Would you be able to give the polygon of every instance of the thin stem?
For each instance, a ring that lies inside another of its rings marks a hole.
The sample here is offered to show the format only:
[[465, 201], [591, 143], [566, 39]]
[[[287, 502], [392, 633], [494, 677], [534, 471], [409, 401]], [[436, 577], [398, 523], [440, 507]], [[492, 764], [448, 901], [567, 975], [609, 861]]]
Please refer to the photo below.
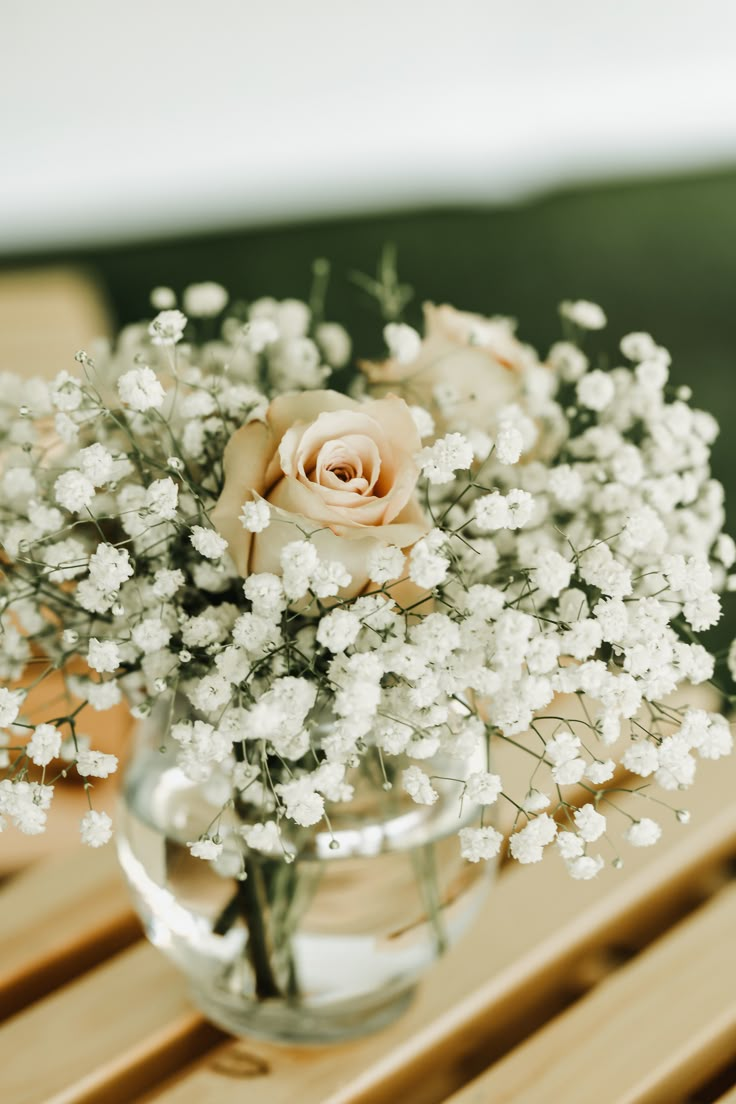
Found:
[[238, 883], [236, 897], [241, 908], [241, 913], [247, 925], [249, 937], [247, 950], [254, 971], [256, 996], [260, 999], [265, 999], [283, 996], [273, 968], [273, 949], [266, 922], [267, 909], [266, 894], [263, 872], [259, 862], [248, 856], [244, 860], [246, 878]]

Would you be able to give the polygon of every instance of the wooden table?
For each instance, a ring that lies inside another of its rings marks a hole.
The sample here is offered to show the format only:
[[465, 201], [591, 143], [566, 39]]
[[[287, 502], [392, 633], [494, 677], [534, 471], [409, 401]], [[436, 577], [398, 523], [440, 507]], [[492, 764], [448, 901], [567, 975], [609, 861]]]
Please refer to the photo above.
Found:
[[185, 982], [164, 957], [142, 939], [111, 850], [83, 850], [41, 861], [9, 879], [0, 891], [0, 1009], [6, 1018], [0, 1030], [0, 1099], [3, 1104], [240, 1104], [438, 1104], [710, 1104], [736, 1101], [736, 950], [736, 886], [730, 879], [736, 848], [736, 759], [702, 765], [700, 784], [688, 796], [693, 822], [686, 828], [671, 820], [658, 847], [628, 852], [623, 871], [608, 870], [594, 883], [572, 883], [553, 857], [540, 868], [505, 866], [474, 931], [432, 971], [405, 1018], [374, 1037], [328, 1048], [283, 1048], [254, 1040], [231, 1040], [204, 1022], [187, 999]]

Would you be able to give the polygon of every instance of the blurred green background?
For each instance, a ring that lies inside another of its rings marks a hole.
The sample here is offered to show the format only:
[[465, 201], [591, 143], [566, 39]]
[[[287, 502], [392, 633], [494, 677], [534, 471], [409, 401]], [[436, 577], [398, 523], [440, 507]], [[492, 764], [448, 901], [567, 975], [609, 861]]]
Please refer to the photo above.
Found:
[[[89, 248], [31, 257], [3, 257], [2, 267], [55, 262], [80, 264], [92, 271], [105, 290], [118, 322], [125, 323], [149, 315], [148, 292], [161, 283], [179, 290], [191, 282], [214, 278], [227, 286], [234, 298], [308, 296], [313, 259], [326, 256], [333, 268], [327, 300], [327, 317], [349, 324], [361, 353], [372, 354], [379, 350], [381, 326], [374, 307], [348, 279], [351, 270], [374, 271], [383, 245], [390, 240], [397, 246], [400, 278], [414, 286], [416, 295], [406, 317], [418, 317], [421, 300], [448, 301], [466, 309], [511, 315], [519, 320], [519, 335], [543, 351], [560, 335], [556, 303], [565, 298], [585, 298], [600, 302], [609, 316], [609, 328], [595, 343], [615, 357], [619, 336], [633, 330], [646, 330], [673, 352], [672, 380], [692, 386], [695, 404], [717, 413], [722, 431], [714, 451], [714, 473], [725, 483], [732, 517], [736, 518], [736, 438], [733, 427], [736, 404], [736, 308], [736, 169], [701, 174], [637, 180], [565, 189], [505, 207], [420, 210], [266, 227], [235, 228], [224, 233]], [[733, 625], [734, 603], [729, 601], [726, 618], [716, 634], [719, 644], [727, 643]]]

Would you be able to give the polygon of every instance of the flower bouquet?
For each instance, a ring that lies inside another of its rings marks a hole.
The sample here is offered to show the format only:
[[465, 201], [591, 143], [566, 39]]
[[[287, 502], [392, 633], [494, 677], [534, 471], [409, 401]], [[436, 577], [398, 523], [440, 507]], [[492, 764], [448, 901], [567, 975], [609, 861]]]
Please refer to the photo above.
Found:
[[[311, 301], [232, 303], [216, 283], [190, 286], [180, 306], [169, 288], [153, 292], [154, 318], [77, 357], [77, 373], [62, 371], [51, 383], [2, 375], [0, 504], [2, 647], [0, 820], [30, 834], [43, 831], [56, 782], [71, 772], [83, 777], [91, 807], [81, 821], [81, 839], [94, 848], [111, 839], [111, 818], [94, 809], [94, 781], [116, 770], [117, 757], [93, 749], [84, 735], [85, 711], [110, 709], [126, 697], [139, 723], [138, 747], [126, 767], [117, 835], [120, 859], [149, 935], [188, 974], [198, 1003], [218, 1024], [284, 1038], [333, 1038], [377, 1027], [402, 1008], [423, 969], [462, 933], [483, 899], [501, 852], [521, 863], [558, 862], [576, 879], [591, 879], [629, 847], [655, 844], [663, 814], [687, 822], [679, 793], [693, 783], [698, 758], [718, 759], [733, 748], [728, 722], [674, 691], [718, 679], [715, 658], [696, 638], [716, 623], [736, 548], [723, 531], [723, 492], [708, 470], [716, 421], [688, 405], [689, 390], [668, 385], [669, 354], [646, 333], [628, 334], [614, 367], [587, 348], [606, 319], [594, 303], [563, 303], [564, 336], [543, 359], [517, 338], [512, 322], [425, 304], [423, 334], [401, 319], [410, 296], [390, 264], [361, 283], [383, 310], [384, 357], [354, 360], [347, 330], [323, 317], [325, 265], [320, 264]], [[62, 674], [68, 696], [43, 723], [32, 724], [23, 708], [29, 688], [54, 672]], [[514, 796], [501, 767], [515, 757], [525, 770], [524, 793]], [[616, 803], [622, 791], [638, 794], [641, 813], [634, 819]]]

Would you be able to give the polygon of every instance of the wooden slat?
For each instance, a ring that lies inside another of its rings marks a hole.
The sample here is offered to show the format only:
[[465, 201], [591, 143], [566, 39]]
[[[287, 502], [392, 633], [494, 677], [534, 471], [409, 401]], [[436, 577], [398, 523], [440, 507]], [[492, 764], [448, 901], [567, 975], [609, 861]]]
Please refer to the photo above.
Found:
[[40, 863], [14, 878], [0, 893], [0, 1015], [6, 1015], [135, 939], [141, 930], [132, 913], [129, 897], [118, 868], [113, 848], [90, 850], [80, 846], [70, 855]]
[[718, 1071], [736, 1049], [736, 987], [729, 949], [736, 929], [736, 886], [729, 888], [645, 952], [477, 1080], [450, 1098], [449, 1104], [545, 1104], [563, 1099], [567, 1104], [589, 1104], [604, 1092], [605, 1099], [623, 1104], [648, 1104], [679, 1100]]
[[556, 862], [539, 869], [511, 867], [501, 880], [480, 923], [432, 972], [407, 1015], [386, 1031], [362, 1041], [324, 1050], [302, 1050], [278, 1047], [251, 1040], [230, 1043], [173, 1084], [145, 1098], [158, 1104], [240, 1104], [243, 1098], [243, 1080], [257, 1075], [258, 1104], [290, 1104], [297, 1092], [301, 1104], [359, 1104], [414, 1100], [408, 1089], [436, 1076], [438, 1070], [462, 1059], [473, 1039], [476, 1045], [510, 1017], [530, 1015], [554, 985], [559, 986], [586, 952], [632, 935], [659, 910], [668, 910], [673, 899], [693, 893], [693, 882], [706, 863], [733, 853], [736, 846], [736, 808], [731, 800], [736, 776], [736, 762], [707, 765], [699, 793], [690, 795], [694, 823], [687, 829], [670, 824], [657, 850], [634, 852], [621, 872], [608, 871], [595, 883], [572, 883]]
[[[689, 892], [689, 884], [709, 858], [712, 862], [736, 848], [736, 808], [723, 806], [736, 781], [736, 764], [709, 764], [711, 777], [691, 805], [695, 823], [687, 829], [673, 825], [656, 851], [635, 853], [625, 869], [591, 884], [569, 883], [559, 864], [552, 862], [540, 869], [510, 867], [493, 894], [483, 923], [432, 972], [407, 1016], [381, 1035], [337, 1048], [303, 1051], [253, 1042], [231, 1042], [217, 1050], [177, 1084], [153, 1093], [150, 1099], [169, 1104], [241, 1104], [244, 1089], [241, 1076], [258, 1077], [258, 1104], [291, 1104], [297, 1091], [302, 1104], [344, 1104], [360, 1100], [407, 1101], [406, 1085], [455, 1060], [470, 1037], [482, 1038], [492, 1023], [531, 1009], [586, 951], [638, 929], [648, 913], [667, 907], [672, 898]], [[0, 1032], [4, 1086], [14, 1086], [2, 1100], [11, 1104], [111, 1104], [132, 1100], [145, 1085], [154, 1085], [202, 1051], [214, 1037], [187, 1002], [183, 980], [156, 949], [140, 944], [10, 1020]], [[41, 1038], [48, 1040], [43, 1070], [28, 1079], [28, 1047]]]
[[[409, 1100], [407, 1085], [420, 1083], [427, 1068], [437, 1076], [463, 1057], [472, 1038], [477, 1043], [493, 1033], [493, 1025], [529, 1015], [554, 991], [560, 989], [586, 954], [620, 939], [635, 938], [695, 892], [704, 869], [736, 850], [735, 761], [703, 765], [700, 785], [687, 797], [694, 821], [688, 829], [672, 823], [657, 849], [632, 853], [623, 872], [608, 871], [597, 883], [570, 883], [560, 863], [551, 858], [542, 869], [511, 866], [495, 889], [484, 919], [430, 976], [408, 1016], [380, 1036], [325, 1051], [297, 1051], [248, 1041], [226, 1044], [176, 1084], [154, 1092], [150, 1099], [171, 1104], [229, 1104], [242, 1100], [242, 1075], [258, 1076], [258, 1104], [290, 1102], [297, 1088], [303, 1104], [344, 1104], [348, 1102]], [[48, 1025], [59, 1018], [64, 1020], [63, 1063], [55, 1065], [55, 1083], [43, 1082], [36, 1095], [19, 1100], [112, 1104], [133, 1099], [129, 1093], [157, 1083], [201, 1052], [217, 1037], [189, 1007], [180, 977], [156, 950], [137, 946], [131, 970], [125, 954], [12, 1019], [0, 1033], [3, 1068], [22, 1087], [28, 1067], [23, 1038], [55, 1038]], [[68, 866], [44, 863], [0, 894], [0, 914], [12, 931], [0, 929], [6, 964], [13, 964], [13, 939], [22, 935], [27, 947], [25, 977], [35, 985], [36, 949], [51, 945], [51, 958], [69, 978], [76, 972], [73, 953], [81, 953], [101, 924], [92, 911], [105, 898], [114, 886], [105, 914], [113, 932], [129, 912], [112, 851], [90, 852], [78, 851]], [[90, 1009], [124, 1009], [98, 1047], [97, 1028], [90, 1034]], [[34, 936], [33, 920], [40, 924], [40, 938]], [[631, 798], [637, 811], [641, 814], [642, 800]], [[448, 1080], [449, 1091], [463, 1080]], [[120, 994], [126, 976], [131, 984]], [[71, 883], [75, 871], [82, 884]]]
[[164, 1075], [201, 1051], [218, 1037], [216, 1030], [204, 1024], [187, 1002], [185, 992], [186, 981], [152, 947], [142, 943], [122, 953], [95, 971], [93, 983], [86, 976], [8, 1022], [0, 1033], [0, 1052], [2, 1056], [2, 1101], [7, 1104], [67, 1104], [95, 1099], [110, 1104], [127, 1104], [136, 1099], [141, 1084]]

